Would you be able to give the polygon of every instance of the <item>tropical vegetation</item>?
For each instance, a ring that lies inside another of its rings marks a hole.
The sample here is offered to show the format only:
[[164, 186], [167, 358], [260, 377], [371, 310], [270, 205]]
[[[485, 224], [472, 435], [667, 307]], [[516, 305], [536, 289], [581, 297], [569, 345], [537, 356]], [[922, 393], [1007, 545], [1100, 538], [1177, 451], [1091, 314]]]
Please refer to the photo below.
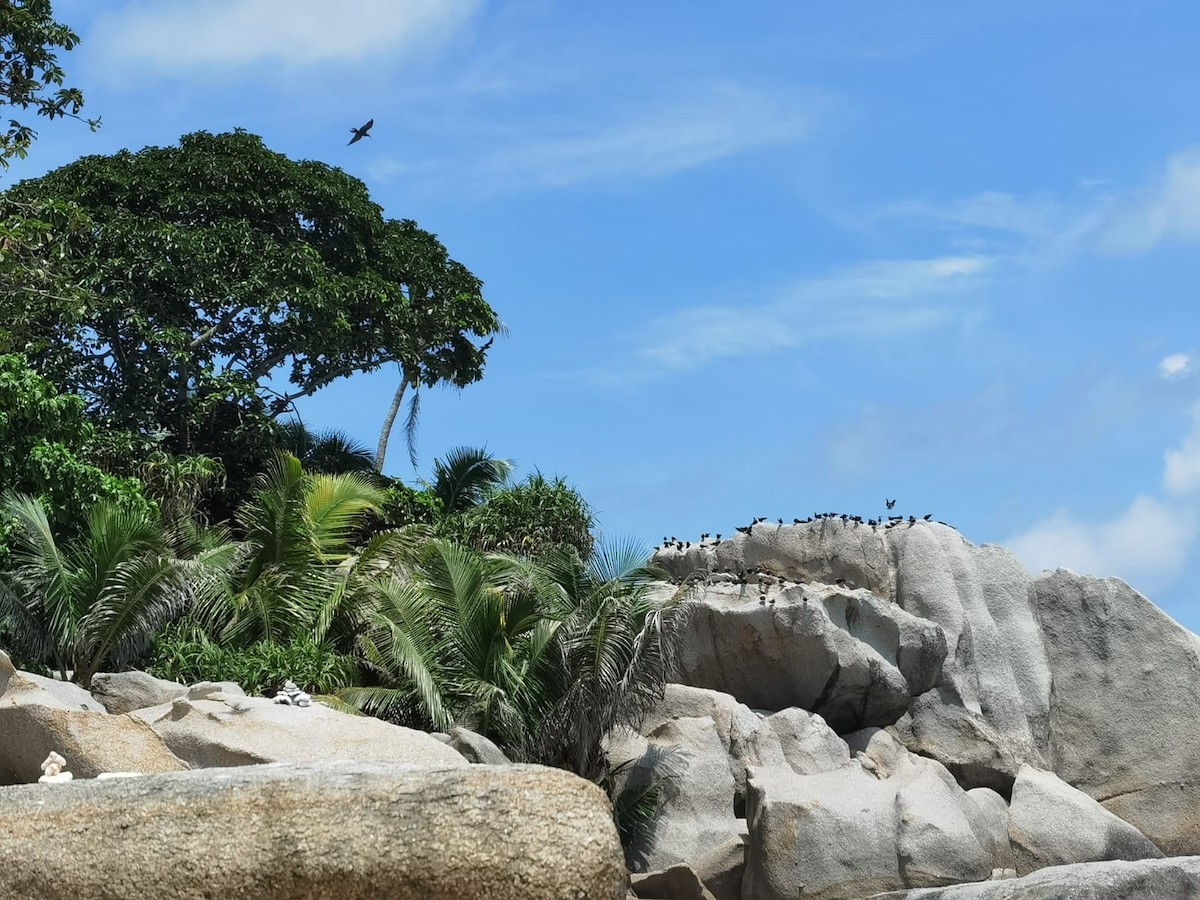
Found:
[[[455, 447], [433, 462], [429, 477], [409, 483], [383, 473], [388, 440], [405, 395], [410, 398], [405, 432], [413, 465], [420, 390], [442, 384], [462, 388], [482, 378], [488, 351], [505, 327], [483, 297], [482, 282], [414, 221], [385, 218], [362, 182], [322, 162], [290, 160], [240, 131], [184, 135], [178, 145], [88, 157], [0, 193], [0, 646], [22, 665], [88, 686], [98, 672], [140, 667], [179, 681], [234, 680], [252, 693], [270, 693], [288, 677], [339, 708], [429, 730], [465, 725], [497, 742], [512, 758], [565, 767], [613, 788], [603, 737], [616, 725], [638, 722], [669, 676], [688, 597], [657, 592], [663, 577], [634, 543], [597, 541], [591, 507], [565, 479], [535, 472], [517, 480], [515, 464], [481, 448]], [[47, 0], [0, 3], [0, 39], [6, 40], [0, 102], [54, 118], [79, 115], [84, 97], [67, 87], [55, 54], [78, 39], [53, 19]], [[309, 430], [295, 404], [339, 379], [395, 365], [399, 380], [373, 451], [345, 429]], [[0, 162], [26, 153], [35, 132], [17, 121], [0, 141]], [[649, 791], [616, 806], [632, 822], [643, 821]]]

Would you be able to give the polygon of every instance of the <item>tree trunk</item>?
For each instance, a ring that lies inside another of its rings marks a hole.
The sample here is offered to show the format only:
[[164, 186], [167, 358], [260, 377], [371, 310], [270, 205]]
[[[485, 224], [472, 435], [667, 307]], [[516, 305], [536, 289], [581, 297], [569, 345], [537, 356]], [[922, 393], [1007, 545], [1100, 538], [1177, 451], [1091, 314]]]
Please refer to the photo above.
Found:
[[381, 431], [374, 462], [376, 473], [382, 474], [390, 435], [393, 428], [395, 419], [401, 406], [404, 394], [408, 385], [408, 373], [402, 370], [402, 380], [396, 391]]

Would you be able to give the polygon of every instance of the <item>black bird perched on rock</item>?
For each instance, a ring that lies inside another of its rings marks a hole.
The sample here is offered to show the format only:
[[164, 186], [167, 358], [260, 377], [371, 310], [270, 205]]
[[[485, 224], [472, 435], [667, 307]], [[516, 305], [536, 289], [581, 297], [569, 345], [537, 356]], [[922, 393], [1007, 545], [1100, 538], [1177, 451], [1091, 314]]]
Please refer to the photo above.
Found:
[[931, 520], [931, 514], [927, 514], [923, 516], [923, 520], [927, 522]]
[[715, 541], [719, 543], [721, 541], [722, 535], [718, 532], [715, 536]]
[[894, 499], [889, 499], [885, 498], [886, 508], [890, 510], [894, 508], [897, 501]]
[[353, 144], [365, 137], [370, 137], [369, 131], [373, 126], [374, 122], [373, 118], [360, 127], [350, 129], [353, 135], [348, 144], [348, 146]]
[[745, 534], [750, 532], [751, 528], [750, 526], [746, 526], [742, 527], [738, 526], [740, 527], [736, 527], [736, 532]]
[[752, 524], [758, 524], [766, 520], [766, 517], [758, 517], [753, 520]]
[[781, 516], [778, 520], [777, 519], [779, 525], [783, 525], [783, 520]]
[[909, 524], [915, 524], [916, 520], [916, 516], [910, 515], [908, 519]]

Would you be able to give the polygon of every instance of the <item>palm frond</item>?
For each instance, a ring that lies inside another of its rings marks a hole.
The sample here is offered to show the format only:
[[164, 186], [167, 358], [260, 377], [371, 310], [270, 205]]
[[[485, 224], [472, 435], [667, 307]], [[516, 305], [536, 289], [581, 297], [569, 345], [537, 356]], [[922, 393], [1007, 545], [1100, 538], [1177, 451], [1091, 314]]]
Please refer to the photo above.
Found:
[[479, 504], [488, 490], [503, 484], [512, 472], [513, 465], [511, 461], [496, 458], [483, 448], [458, 447], [450, 451], [444, 459], [436, 459], [434, 465], [434, 481], [431, 487], [435, 495], [441, 500], [446, 513], [461, 512]]

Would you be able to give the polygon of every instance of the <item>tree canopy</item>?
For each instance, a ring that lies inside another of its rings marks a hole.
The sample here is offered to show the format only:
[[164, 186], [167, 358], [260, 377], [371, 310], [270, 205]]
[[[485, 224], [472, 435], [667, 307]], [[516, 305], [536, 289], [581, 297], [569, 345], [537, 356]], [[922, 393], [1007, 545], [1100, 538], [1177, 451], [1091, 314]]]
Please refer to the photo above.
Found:
[[[57, 49], [70, 51], [79, 41], [78, 35], [54, 19], [50, 0], [6, 0], [0, 4], [0, 104], [25, 109], [33, 108], [37, 114], [52, 119], [66, 116], [78, 118], [84, 103], [83, 94], [75, 87], [64, 87], [65, 73], [57, 59]], [[6, 131], [0, 131], [0, 166], [6, 167], [12, 157], [24, 158], [37, 133], [28, 125], [12, 118]], [[94, 129], [100, 125], [97, 120], [85, 120]]]
[[481, 378], [490, 337], [503, 327], [482, 295], [482, 283], [433, 236], [409, 220], [386, 219], [361, 181], [318, 161], [293, 161], [266, 148], [259, 137], [238, 130], [227, 134], [192, 133], [174, 146], [88, 157], [7, 191], [0, 212], [31, 204], [62, 203], [79, 210], [88, 223], [73, 230], [55, 267], [86, 291], [82, 297], [48, 295], [40, 305], [0, 297], [9, 343], [61, 389], [84, 397], [90, 413], [109, 426], [164, 437], [166, 448], [177, 453], [211, 453], [237, 468], [236, 455], [268, 457], [275, 433], [273, 421], [298, 400], [343, 377], [397, 362], [407, 384], [464, 386]]

